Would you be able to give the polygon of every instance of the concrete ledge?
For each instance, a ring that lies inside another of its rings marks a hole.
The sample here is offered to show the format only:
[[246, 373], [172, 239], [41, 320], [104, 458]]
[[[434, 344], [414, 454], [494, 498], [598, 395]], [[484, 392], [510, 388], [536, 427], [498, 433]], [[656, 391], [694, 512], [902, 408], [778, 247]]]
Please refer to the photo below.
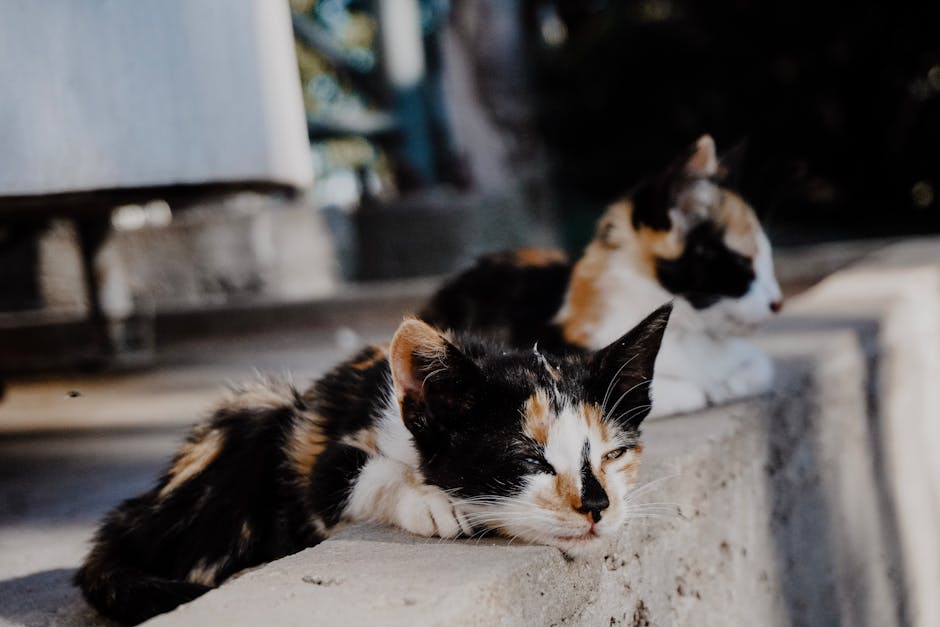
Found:
[[321, 545], [244, 574], [200, 599], [148, 623], [155, 625], [225, 624], [540, 625], [733, 625], [844, 624], [859, 625], [940, 624], [940, 543], [935, 532], [940, 524], [940, 464], [937, 460], [940, 357], [940, 248], [935, 240], [889, 247], [861, 265], [835, 274], [797, 300], [761, 340], [777, 357], [779, 369], [777, 388], [767, 397], [695, 414], [660, 420], [647, 425], [644, 481], [662, 481], [650, 501], [677, 503], [676, 517], [633, 521], [610, 549], [591, 560], [566, 561], [557, 550], [490, 539], [447, 542], [419, 539], [388, 529], [355, 526]]

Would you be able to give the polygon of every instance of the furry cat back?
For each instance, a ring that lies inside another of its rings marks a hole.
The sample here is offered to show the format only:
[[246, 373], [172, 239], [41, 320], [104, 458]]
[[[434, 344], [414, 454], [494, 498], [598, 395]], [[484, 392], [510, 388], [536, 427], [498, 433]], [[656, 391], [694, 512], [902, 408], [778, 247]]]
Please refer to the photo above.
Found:
[[236, 572], [319, 543], [346, 522], [367, 521], [396, 525], [417, 535], [451, 537], [487, 530], [558, 547], [576, 554], [613, 535], [628, 517], [628, 496], [640, 463], [639, 426], [649, 411], [649, 383], [671, 308], [661, 307], [627, 334], [595, 354], [552, 356], [532, 349], [515, 351], [466, 334], [448, 335], [416, 319], [403, 322], [389, 348], [370, 347], [333, 370], [303, 393], [284, 383], [264, 381], [236, 390], [191, 432], [153, 489], [120, 505], [106, 517], [76, 578], [87, 600], [106, 616], [134, 624], [201, 595]]

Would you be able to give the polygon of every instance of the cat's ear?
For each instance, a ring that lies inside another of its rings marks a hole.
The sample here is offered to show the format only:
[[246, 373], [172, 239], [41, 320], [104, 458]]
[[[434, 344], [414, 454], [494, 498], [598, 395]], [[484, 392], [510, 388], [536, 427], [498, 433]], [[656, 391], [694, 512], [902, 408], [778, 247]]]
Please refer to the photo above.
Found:
[[708, 134], [704, 134], [696, 140], [689, 150], [689, 155], [684, 162], [682, 170], [685, 176], [691, 178], [706, 178], [714, 176], [719, 172], [719, 161], [717, 155], [715, 143], [712, 137]]
[[406, 425], [409, 429], [433, 421], [441, 422], [460, 415], [470, 405], [478, 390], [483, 375], [477, 366], [468, 358], [439, 330], [417, 319], [406, 319], [398, 328], [391, 343], [389, 351], [390, 366], [395, 393]]
[[620, 338], [589, 357], [588, 393], [593, 400], [601, 405], [605, 415], [625, 428], [636, 428], [649, 413], [651, 408], [650, 391], [655, 362], [672, 309], [672, 303], [660, 307]]
[[700, 137], [666, 168], [653, 177], [641, 183], [633, 192], [633, 223], [635, 227], [643, 225], [655, 230], [671, 230], [675, 225], [670, 212], [675, 206], [676, 198], [683, 188], [699, 180], [713, 177], [718, 171], [719, 164], [714, 141], [710, 135], [706, 134]]

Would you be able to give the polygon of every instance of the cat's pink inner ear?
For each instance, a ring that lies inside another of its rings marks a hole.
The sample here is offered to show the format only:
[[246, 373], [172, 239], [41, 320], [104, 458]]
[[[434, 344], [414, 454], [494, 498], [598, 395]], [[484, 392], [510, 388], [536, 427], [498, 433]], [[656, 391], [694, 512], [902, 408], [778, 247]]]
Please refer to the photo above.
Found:
[[441, 367], [447, 352], [447, 341], [437, 329], [417, 319], [407, 319], [399, 326], [390, 345], [389, 354], [391, 372], [397, 400], [401, 403], [408, 393], [422, 398], [425, 378], [436, 368]]
[[719, 166], [714, 139], [709, 135], [705, 134], [699, 138], [696, 142], [693, 153], [687, 162], [685, 168], [688, 175], [696, 177], [708, 177], [715, 176], [718, 172]]

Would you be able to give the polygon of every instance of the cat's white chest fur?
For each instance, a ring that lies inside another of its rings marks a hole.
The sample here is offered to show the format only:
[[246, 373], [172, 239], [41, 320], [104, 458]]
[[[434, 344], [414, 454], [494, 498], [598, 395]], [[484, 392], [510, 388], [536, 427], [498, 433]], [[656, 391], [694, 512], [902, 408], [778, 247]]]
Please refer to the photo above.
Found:
[[696, 410], [711, 404], [718, 404], [762, 393], [771, 387], [774, 372], [772, 360], [754, 345], [740, 338], [716, 339], [706, 335], [693, 333], [682, 334], [679, 330], [670, 337], [668, 330], [657, 362], [652, 391], [653, 405], [651, 416], [660, 416]]

